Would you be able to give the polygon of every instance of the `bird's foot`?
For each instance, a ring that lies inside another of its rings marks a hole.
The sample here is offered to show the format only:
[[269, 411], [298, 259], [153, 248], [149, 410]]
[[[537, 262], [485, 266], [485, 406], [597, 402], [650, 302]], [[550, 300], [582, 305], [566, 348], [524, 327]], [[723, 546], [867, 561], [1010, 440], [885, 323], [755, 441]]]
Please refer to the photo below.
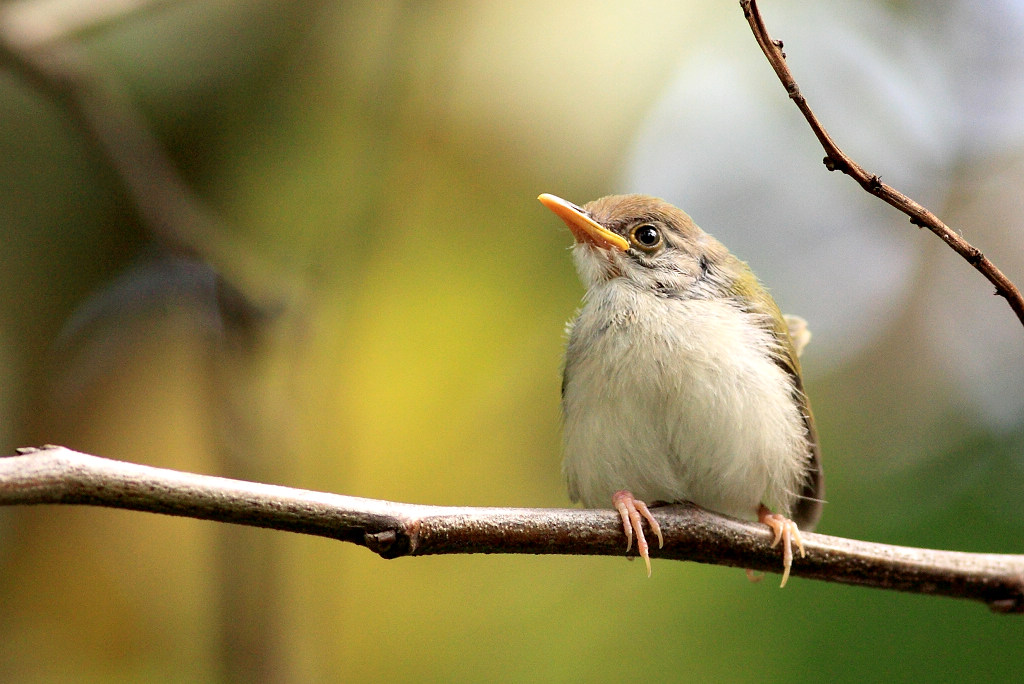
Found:
[[806, 556], [799, 530], [795, 522], [779, 514], [772, 513], [766, 506], [761, 505], [758, 510], [758, 521], [769, 526], [775, 535], [771, 545], [773, 548], [781, 542], [783, 555], [783, 573], [780, 588], [785, 586], [789, 578], [793, 557], [793, 544], [795, 543], [802, 557]]
[[646, 519], [655, 535], [657, 536], [660, 548], [664, 546], [663, 536], [659, 525], [644, 502], [636, 499], [627, 489], [615, 492], [612, 498], [612, 503], [620, 515], [627, 540], [627, 552], [631, 549], [634, 531], [636, 535], [638, 552], [644, 560], [649, 578], [651, 574], [651, 566], [649, 554], [649, 546], [642, 528], [642, 519]]

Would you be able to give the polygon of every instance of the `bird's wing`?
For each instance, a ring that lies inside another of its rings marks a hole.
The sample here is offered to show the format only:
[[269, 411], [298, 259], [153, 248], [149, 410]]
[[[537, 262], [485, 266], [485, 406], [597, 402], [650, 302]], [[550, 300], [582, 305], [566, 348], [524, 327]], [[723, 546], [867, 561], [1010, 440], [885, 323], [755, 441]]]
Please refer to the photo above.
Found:
[[810, 338], [804, 319], [794, 316], [782, 317], [773, 299], [765, 292], [764, 297], [754, 300], [753, 307], [757, 312], [766, 314], [765, 322], [776, 341], [775, 361], [792, 376], [794, 387], [794, 400], [798, 406], [805, 425], [809, 450], [804, 484], [792, 514], [792, 518], [801, 530], [812, 531], [822, 514], [824, 491], [824, 480], [819, 442], [812, 411], [803, 386], [798, 356]]

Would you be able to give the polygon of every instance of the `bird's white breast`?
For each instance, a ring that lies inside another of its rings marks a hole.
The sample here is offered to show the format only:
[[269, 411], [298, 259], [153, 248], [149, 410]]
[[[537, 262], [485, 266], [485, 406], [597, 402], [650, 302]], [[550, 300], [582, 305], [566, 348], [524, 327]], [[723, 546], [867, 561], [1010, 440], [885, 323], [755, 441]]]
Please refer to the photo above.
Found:
[[702, 300], [665, 297], [640, 289], [619, 278], [592, 287], [570, 333], [563, 400], [565, 469], [571, 497], [591, 507], [607, 507], [615, 490], [626, 489], [647, 502], [689, 500], [708, 509], [749, 519], [761, 502], [788, 516], [801, 485], [807, 454], [806, 431], [793, 395], [793, 380], [769, 355], [774, 338], [754, 317], [726, 299]]

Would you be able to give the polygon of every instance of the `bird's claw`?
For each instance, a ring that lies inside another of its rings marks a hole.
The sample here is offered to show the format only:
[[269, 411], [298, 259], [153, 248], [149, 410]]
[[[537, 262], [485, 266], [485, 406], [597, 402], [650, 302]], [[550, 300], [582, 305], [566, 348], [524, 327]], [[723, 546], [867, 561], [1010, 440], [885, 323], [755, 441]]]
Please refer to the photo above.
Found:
[[628, 490], [620, 490], [615, 493], [612, 498], [613, 505], [620, 515], [627, 540], [627, 552], [631, 549], [634, 531], [636, 535], [638, 552], [645, 562], [648, 576], [651, 577], [651, 566], [649, 554], [649, 546], [642, 527], [642, 520], [646, 519], [659, 542], [659, 548], [663, 548], [664, 544], [663, 536], [659, 525], [644, 502], [636, 499]]
[[793, 544], [795, 543], [802, 558], [806, 555], [799, 529], [795, 522], [779, 514], [772, 513], [768, 508], [762, 505], [758, 511], [758, 522], [768, 525], [775, 535], [771, 544], [772, 549], [781, 542], [783, 555], [783, 573], [780, 588], [785, 586], [790, 575], [793, 557]]

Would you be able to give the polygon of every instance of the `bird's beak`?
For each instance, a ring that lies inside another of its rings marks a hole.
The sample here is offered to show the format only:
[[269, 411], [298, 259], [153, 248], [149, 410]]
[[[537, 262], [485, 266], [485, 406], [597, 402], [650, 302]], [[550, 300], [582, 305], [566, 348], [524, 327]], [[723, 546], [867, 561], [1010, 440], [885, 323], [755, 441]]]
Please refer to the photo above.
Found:
[[572, 203], [553, 195], [545, 193], [539, 196], [538, 200], [565, 222], [578, 242], [588, 242], [600, 248], [607, 249], [615, 248], [625, 252], [628, 248], [628, 242], [621, 236], [605, 228], [588, 216], [583, 209]]

